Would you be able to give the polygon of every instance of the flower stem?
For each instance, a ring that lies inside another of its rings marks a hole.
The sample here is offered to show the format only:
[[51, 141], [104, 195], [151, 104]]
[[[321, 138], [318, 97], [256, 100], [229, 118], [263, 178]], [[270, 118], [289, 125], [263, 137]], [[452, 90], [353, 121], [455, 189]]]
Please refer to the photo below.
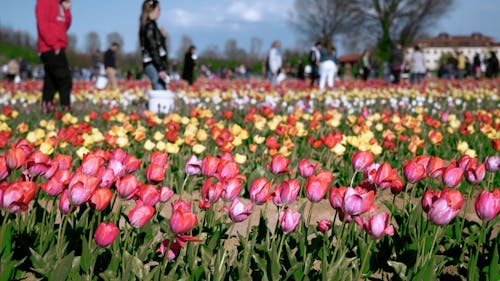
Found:
[[354, 180], [358, 172], [359, 171], [355, 171], [353, 175], [350, 183], [350, 187], [352, 188], [353, 186]]
[[371, 255], [371, 249], [373, 244], [375, 240], [373, 239], [372, 238], [369, 244], [361, 265], [360, 270], [359, 270], [357, 275], [355, 279], [353, 280], [360, 280], [363, 274], [364, 269], [367, 261], [368, 259]]

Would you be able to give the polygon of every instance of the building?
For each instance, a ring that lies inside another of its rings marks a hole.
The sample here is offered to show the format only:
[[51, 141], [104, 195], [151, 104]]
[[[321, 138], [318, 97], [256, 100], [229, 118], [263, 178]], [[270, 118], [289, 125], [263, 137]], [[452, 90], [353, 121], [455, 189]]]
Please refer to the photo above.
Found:
[[488, 59], [491, 51], [496, 52], [497, 57], [500, 57], [500, 42], [496, 42], [493, 38], [484, 35], [476, 31], [469, 36], [452, 36], [446, 33], [442, 33], [435, 37], [425, 38], [419, 39], [414, 42], [413, 45], [405, 50], [405, 61], [409, 63], [413, 50], [413, 46], [419, 45], [421, 48], [425, 58], [425, 63], [428, 70], [437, 70], [442, 56], [452, 55], [456, 56], [457, 51], [461, 51], [468, 59], [472, 63], [475, 52], [479, 53], [482, 60]]

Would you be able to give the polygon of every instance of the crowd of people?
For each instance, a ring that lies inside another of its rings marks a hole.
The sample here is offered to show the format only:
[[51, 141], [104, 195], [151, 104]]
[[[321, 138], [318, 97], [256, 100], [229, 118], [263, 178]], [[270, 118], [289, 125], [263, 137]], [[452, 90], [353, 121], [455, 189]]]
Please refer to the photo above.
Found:
[[[83, 80], [104, 81], [103, 85], [111, 89], [117, 89], [119, 79], [134, 79], [138, 77], [132, 70], [122, 75], [117, 58], [120, 46], [117, 42], [111, 43], [108, 49], [103, 53], [98, 49], [91, 55], [91, 68], [70, 67], [65, 52], [67, 45], [67, 31], [71, 24], [71, 0], [37, 0], [36, 11], [38, 38], [38, 49], [43, 66], [30, 67], [23, 58], [13, 59], [1, 67], [0, 78], [13, 82], [32, 79], [43, 79], [43, 111], [47, 112], [54, 109], [53, 99], [55, 93], [59, 92], [61, 107], [67, 110], [71, 107], [69, 97], [74, 79]], [[377, 77], [382, 77], [395, 84], [399, 83], [403, 79], [408, 79], [412, 83], [420, 83], [430, 72], [426, 67], [424, 54], [419, 46], [415, 46], [409, 58], [405, 58], [403, 47], [397, 42], [391, 49], [389, 59], [385, 62], [381, 63], [374, 59], [373, 50], [365, 50], [358, 61], [342, 65], [339, 61], [335, 45], [330, 41], [316, 41], [308, 52], [298, 59], [294, 66], [284, 60], [280, 40], [273, 42], [266, 55], [263, 71], [263, 75], [273, 86], [288, 78], [309, 79], [309, 86], [322, 89], [334, 87], [335, 79], [341, 75], [347, 76], [347, 71], [355, 71], [349, 75], [366, 80]], [[139, 41], [141, 50], [142, 74], [149, 79], [154, 90], [164, 90], [170, 79], [182, 79], [192, 86], [196, 77], [247, 78], [252, 74], [244, 64], [234, 68], [221, 68], [213, 71], [205, 64], [199, 64], [195, 45], [189, 46], [185, 53], [182, 70], [178, 61], [169, 61], [166, 39], [168, 35], [165, 29], [156, 25], [160, 14], [160, 2], [156, 0], [145, 0], [142, 5], [139, 23]], [[466, 77], [497, 77], [499, 72], [499, 63], [495, 53], [491, 51], [488, 58], [482, 59], [477, 52], [471, 62], [462, 52], [457, 50], [456, 54], [443, 58], [436, 73], [439, 78], [451, 78], [462, 79]]]

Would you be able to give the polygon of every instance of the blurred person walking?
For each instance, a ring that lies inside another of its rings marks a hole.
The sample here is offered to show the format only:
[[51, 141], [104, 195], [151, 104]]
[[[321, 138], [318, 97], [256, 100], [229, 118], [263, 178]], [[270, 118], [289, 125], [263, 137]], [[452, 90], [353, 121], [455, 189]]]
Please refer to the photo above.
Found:
[[182, 75], [182, 79], [187, 81], [189, 85], [193, 85], [194, 81], [194, 71], [196, 66], [197, 56], [196, 51], [196, 47], [192, 45], [193, 46], [190, 46], [185, 54], [184, 59], [183, 71]]
[[411, 73], [411, 83], [421, 83], [424, 78], [426, 73], [425, 60], [424, 55], [421, 51], [420, 47], [418, 45], [414, 47], [414, 51], [411, 58], [411, 63], [410, 67]]
[[371, 53], [369, 50], [365, 50], [362, 56], [361, 64], [362, 66], [362, 77], [364, 81], [367, 81], [370, 76], [371, 68], [372, 70], [371, 63]]
[[490, 51], [490, 56], [487, 61], [486, 76], [489, 78], [496, 78], [499, 72], [499, 61], [494, 51]]
[[466, 74], [466, 71], [467, 59], [463, 53], [462, 51], [458, 51], [457, 60], [457, 71], [458, 79], [461, 79], [465, 78]]
[[278, 84], [278, 76], [280, 73], [282, 66], [281, 43], [280, 41], [274, 41], [272, 44], [268, 54], [268, 58], [267, 62], [268, 66], [267, 73], [266, 72], [267, 79], [271, 81], [271, 85], [273, 86]]
[[116, 74], [117, 76], [116, 59], [116, 53], [119, 47], [119, 43], [113, 42], [110, 47], [104, 54], [104, 65], [107, 78], [108, 78], [111, 89], [115, 89], [118, 88]]
[[12, 82], [14, 82], [19, 74], [19, 68], [20, 70], [19, 64], [16, 59], [10, 59], [7, 65], [7, 71], [6, 75], [7, 81]]
[[309, 53], [309, 57], [308, 57], [311, 68], [310, 79], [311, 77], [310, 87], [314, 87], [315, 86], [315, 82], [319, 80], [320, 74], [319, 76], [320, 56], [321, 58], [320, 52], [322, 45], [320, 41], [317, 41], [313, 47], [311, 49]]
[[402, 45], [398, 42], [391, 50], [390, 65], [391, 71], [392, 77], [393, 75], [393, 81], [392, 79], [393, 84], [399, 84], [403, 61], [403, 54]]
[[481, 78], [481, 61], [480, 54], [477, 52], [476, 52], [473, 58], [473, 66], [475, 78], [477, 79]]
[[70, 94], [72, 87], [72, 79], [67, 58], [65, 52], [67, 45], [67, 31], [71, 24], [71, 0], [37, 0], [36, 7], [36, 13], [38, 36], [38, 48], [41, 60], [44, 65], [44, 73], [45, 71], [42, 99], [42, 111], [45, 112], [51, 111], [54, 107], [53, 102], [55, 91], [59, 92], [60, 103], [64, 111], [70, 110], [71, 106]]
[[166, 85], [165, 80], [167, 77], [168, 61], [167, 63], [168, 56], [166, 44], [166, 32], [163, 28], [159, 29], [156, 22], [160, 15], [160, 5], [158, 0], [145, 0], [142, 5], [142, 9], [140, 19], [140, 28], [139, 33], [143, 67], [143, 72], [151, 81], [153, 90], [166, 90]]
[[335, 48], [332, 43], [328, 42], [326, 46], [321, 49], [320, 62], [320, 66], [319, 70], [320, 74], [319, 86], [320, 90], [325, 88], [325, 84], [327, 82], [328, 88], [332, 89], [334, 85], [335, 75], [338, 69], [336, 63], [335, 64], [336, 58], [336, 52]]

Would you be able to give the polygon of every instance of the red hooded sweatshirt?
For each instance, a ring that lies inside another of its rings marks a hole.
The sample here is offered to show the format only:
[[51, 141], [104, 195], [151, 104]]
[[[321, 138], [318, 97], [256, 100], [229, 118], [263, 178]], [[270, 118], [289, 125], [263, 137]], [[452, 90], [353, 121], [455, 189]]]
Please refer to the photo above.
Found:
[[71, 24], [71, 13], [69, 9], [64, 9], [59, 0], [37, 0], [36, 8], [36, 12], [38, 36], [38, 48], [40, 53], [42, 53], [53, 50], [59, 50], [67, 47], [67, 34], [66, 32], [69, 28]]

